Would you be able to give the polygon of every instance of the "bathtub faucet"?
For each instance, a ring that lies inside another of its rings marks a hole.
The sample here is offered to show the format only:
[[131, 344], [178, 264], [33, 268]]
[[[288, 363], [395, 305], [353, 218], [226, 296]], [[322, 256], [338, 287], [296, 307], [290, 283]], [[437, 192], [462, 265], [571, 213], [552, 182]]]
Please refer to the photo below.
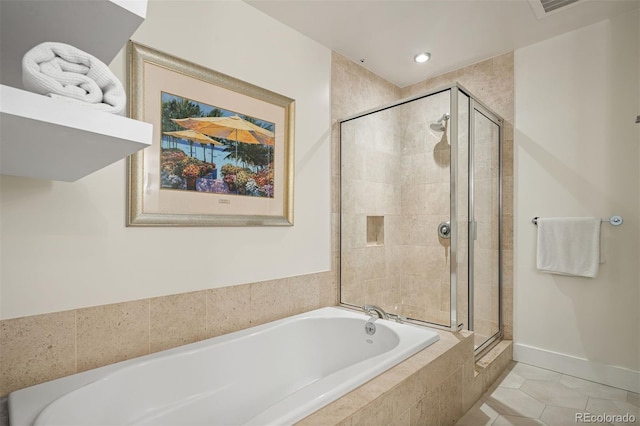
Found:
[[387, 315], [383, 309], [377, 306], [373, 305], [365, 305], [361, 308], [365, 311], [366, 314], [373, 316], [375, 312], [375, 314], [377, 314], [380, 319], [387, 319]]

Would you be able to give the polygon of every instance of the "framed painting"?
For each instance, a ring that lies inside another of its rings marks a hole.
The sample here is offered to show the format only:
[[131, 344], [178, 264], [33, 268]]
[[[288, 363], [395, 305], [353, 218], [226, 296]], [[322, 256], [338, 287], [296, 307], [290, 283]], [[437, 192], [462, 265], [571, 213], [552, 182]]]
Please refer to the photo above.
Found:
[[128, 191], [127, 226], [264, 226], [293, 225], [294, 100], [229, 76], [163, 53], [130, 41], [127, 50], [128, 91], [130, 98], [130, 118], [154, 124], [152, 145], [128, 158]]

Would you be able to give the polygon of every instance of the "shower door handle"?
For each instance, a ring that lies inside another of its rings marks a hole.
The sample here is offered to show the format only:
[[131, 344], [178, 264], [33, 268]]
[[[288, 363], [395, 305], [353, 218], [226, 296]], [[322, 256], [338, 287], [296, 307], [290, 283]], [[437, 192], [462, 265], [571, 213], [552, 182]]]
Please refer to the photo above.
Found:
[[438, 226], [438, 233], [439, 237], [446, 239], [449, 239], [451, 235], [451, 228], [450, 221], [444, 221], [446, 222], [441, 222]]

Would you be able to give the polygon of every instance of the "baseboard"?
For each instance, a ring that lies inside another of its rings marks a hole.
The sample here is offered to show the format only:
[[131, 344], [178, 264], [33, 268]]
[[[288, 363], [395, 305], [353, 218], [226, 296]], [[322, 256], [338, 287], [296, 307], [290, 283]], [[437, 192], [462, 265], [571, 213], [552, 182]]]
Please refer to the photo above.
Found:
[[517, 361], [588, 380], [630, 391], [640, 393], [640, 371], [636, 371], [592, 361], [585, 359], [534, 347], [526, 345], [514, 343], [513, 348], [513, 359]]

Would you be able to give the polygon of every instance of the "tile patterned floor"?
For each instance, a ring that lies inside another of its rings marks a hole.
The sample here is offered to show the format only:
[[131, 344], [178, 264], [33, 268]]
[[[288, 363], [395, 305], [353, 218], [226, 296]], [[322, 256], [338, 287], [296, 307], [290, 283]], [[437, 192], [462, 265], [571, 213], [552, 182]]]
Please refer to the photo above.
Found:
[[[640, 425], [640, 399], [638, 394], [569, 376], [521, 363], [512, 362], [505, 373], [500, 376], [496, 382], [466, 414], [458, 421], [457, 426], [476, 426], [491, 425], [496, 426], [519, 425], [525, 426], [536, 425], [561, 426], [585, 424], [590, 425]], [[612, 415], [631, 415], [635, 417], [635, 423], [616, 423], [576, 422], [576, 413], [588, 413], [596, 416], [605, 414]]]

